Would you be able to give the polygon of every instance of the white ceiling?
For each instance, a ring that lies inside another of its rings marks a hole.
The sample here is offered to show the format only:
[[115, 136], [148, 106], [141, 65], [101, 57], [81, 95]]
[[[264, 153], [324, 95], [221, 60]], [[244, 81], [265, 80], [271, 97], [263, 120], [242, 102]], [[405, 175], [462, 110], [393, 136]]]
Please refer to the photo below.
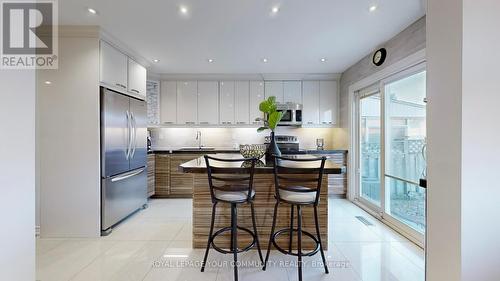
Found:
[[[341, 73], [376, 47], [392, 37], [425, 14], [423, 0], [151, 0], [60, 0], [59, 4], [60, 24], [85, 25], [98, 25], [148, 60], [160, 59], [160, 63], [152, 63], [151, 70], [157, 73]], [[181, 15], [178, 8], [182, 5], [188, 7], [189, 15]], [[97, 16], [87, 13], [87, 6], [98, 10]], [[271, 10], [277, 4], [281, 9], [272, 17]], [[377, 11], [370, 13], [368, 7], [377, 4]], [[208, 63], [207, 58], [213, 58], [216, 62]], [[327, 62], [319, 62], [322, 57], [327, 58]], [[268, 63], [263, 63], [261, 58], [268, 58]]]

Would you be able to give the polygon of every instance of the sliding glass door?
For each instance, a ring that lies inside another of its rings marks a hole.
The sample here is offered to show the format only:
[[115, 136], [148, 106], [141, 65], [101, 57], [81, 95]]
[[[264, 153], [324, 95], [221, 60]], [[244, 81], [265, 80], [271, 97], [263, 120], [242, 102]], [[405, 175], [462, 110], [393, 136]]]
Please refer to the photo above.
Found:
[[359, 134], [359, 149], [360, 161], [358, 170], [360, 182], [360, 197], [365, 200], [379, 207], [381, 206], [381, 156], [381, 103], [380, 94], [377, 90], [376, 92], [368, 92], [360, 95], [359, 100], [359, 111], [360, 113], [358, 126]]
[[426, 134], [426, 108], [425, 104], [426, 92], [426, 72], [422, 71], [386, 84], [384, 90], [385, 98], [385, 193], [386, 199], [385, 212], [399, 221], [422, 233], [425, 231], [425, 191], [418, 184], [420, 179], [425, 177], [426, 164], [425, 160]]
[[357, 93], [355, 103], [357, 137], [356, 158], [357, 179], [356, 186], [356, 200], [378, 214], [392, 226], [399, 228], [422, 241], [425, 230], [425, 190], [419, 187], [418, 183], [421, 178], [425, 178], [426, 160], [425, 154], [426, 140], [426, 105], [425, 100], [426, 74], [424, 64], [395, 75]]

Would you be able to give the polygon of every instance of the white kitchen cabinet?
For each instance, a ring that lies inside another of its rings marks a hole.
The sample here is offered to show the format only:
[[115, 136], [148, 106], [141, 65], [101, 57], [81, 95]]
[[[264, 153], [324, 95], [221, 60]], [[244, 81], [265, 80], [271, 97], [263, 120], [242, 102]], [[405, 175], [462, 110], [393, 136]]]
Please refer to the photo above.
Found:
[[270, 97], [271, 96], [275, 96], [276, 98], [276, 102], [281, 103], [285, 102], [284, 101], [284, 94], [283, 81], [266, 81], [265, 84], [265, 97], [266, 99]]
[[323, 125], [333, 125], [337, 124], [338, 102], [338, 94], [337, 81], [320, 81], [320, 104], [319, 108], [320, 114], [320, 123]]
[[128, 77], [127, 79], [128, 73], [127, 74], [128, 65], [128, 57], [112, 46], [104, 41], [100, 41], [100, 82], [111, 88], [120, 90], [121, 91], [127, 91]]
[[235, 124], [235, 81], [220, 81], [220, 91], [219, 95], [220, 101], [220, 110], [219, 112], [220, 124], [224, 125], [228, 125]]
[[283, 83], [284, 95], [284, 101], [285, 103], [289, 102], [298, 104], [302, 104], [302, 82], [300, 81], [284, 81]]
[[160, 96], [160, 123], [166, 125], [173, 124], [177, 123], [177, 81], [162, 81], [160, 88], [161, 93]]
[[146, 97], [146, 88], [147, 72], [146, 68], [130, 58], [128, 58], [128, 91], [134, 95], [138, 95], [144, 98]]
[[215, 125], [219, 124], [219, 98], [218, 100], [219, 92], [219, 83], [216, 81], [198, 81], [198, 124], [203, 125]]
[[177, 81], [177, 123], [180, 124], [193, 125], [197, 123], [198, 117], [198, 85], [197, 81]]
[[303, 81], [302, 100], [303, 107], [302, 114], [302, 120], [304, 125], [316, 125], [320, 124], [320, 81]]
[[263, 113], [259, 110], [259, 104], [265, 99], [264, 92], [264, 82], [260, 81], [250, 81], [249, 90], [249, 104], [250, 120], [249, 120], [251, 124], [259, 124], [261, 123], [254, 120], [259, 117], [261, 118], [263, 117]]
[[241, 125], [251, 124], [249, 117], [250, 107], [250, 96], [249, 98], [250, 85], [249, 81], [237, 81], [235, 84], [235, 120], [236, 124]]

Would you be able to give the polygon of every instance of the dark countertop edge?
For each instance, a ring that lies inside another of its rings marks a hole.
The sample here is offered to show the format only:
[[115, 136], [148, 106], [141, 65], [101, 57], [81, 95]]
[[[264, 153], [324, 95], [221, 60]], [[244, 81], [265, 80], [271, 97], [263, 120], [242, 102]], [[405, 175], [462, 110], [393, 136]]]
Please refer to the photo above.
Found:
[[[207, 170], [206, 171], [206, 167], [192, 167], [186, 168], [181, 165], [178, 167], [178, 171], [183, 173], [202, 174], [206, 174]], [[346, 172], [346, 167], [344, 166], [345, 167], [333, 168], [325, 168], [324, 170], [324, 174], [342, 174]], [[255, 170], [255, 174], [273, 174], [274, 172], [273, 168], [271, 167], [256, 167]], [[218, 168], [221, 169], [227, 169], [227, 173], [238, 173], [244, 170], [240, 168]]]
[[[203, 151], [191, 150], [163, 150], [159, 149], [161, 150], [156, 150], [148, 151], [148, 154], [190, 154], [197, 153], [202, 154], [225, 153], [239, 153], [239, 150], [235, 149], [233, 150], [219, 149]], [[283, 155], [290, 154], [331, 154], [344, 153], [348, 153], [348, 150], [336, 149], [334, 150], [301, 150], [288, 153], [286, 152], [282, 152]]]

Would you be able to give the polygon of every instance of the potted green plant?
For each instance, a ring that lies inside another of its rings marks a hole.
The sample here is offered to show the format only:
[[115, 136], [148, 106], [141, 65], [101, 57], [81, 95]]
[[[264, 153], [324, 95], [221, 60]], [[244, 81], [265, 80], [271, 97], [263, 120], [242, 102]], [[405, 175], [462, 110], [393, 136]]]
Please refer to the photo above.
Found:
[[277, 111], [276, 97], [270, 96], [269, 98], [263, 101], [259, 105], [259, 110], [264, 113], [264, 118], [256, 118], [256, 122], [257, 121], [263, 122], [263, 126], [259, 127], [256, 132], [261, 132], [267, 130], [271, 130], [270, 137], [270, 143], [267, 149], [266, 154], [266, 159], [271, 159], [271, 156], [274, 155], [280, 156], [281, 153], [276, 143], [275, 138], [275, 131], [277, 127], [283, 116], [283, 112]]

